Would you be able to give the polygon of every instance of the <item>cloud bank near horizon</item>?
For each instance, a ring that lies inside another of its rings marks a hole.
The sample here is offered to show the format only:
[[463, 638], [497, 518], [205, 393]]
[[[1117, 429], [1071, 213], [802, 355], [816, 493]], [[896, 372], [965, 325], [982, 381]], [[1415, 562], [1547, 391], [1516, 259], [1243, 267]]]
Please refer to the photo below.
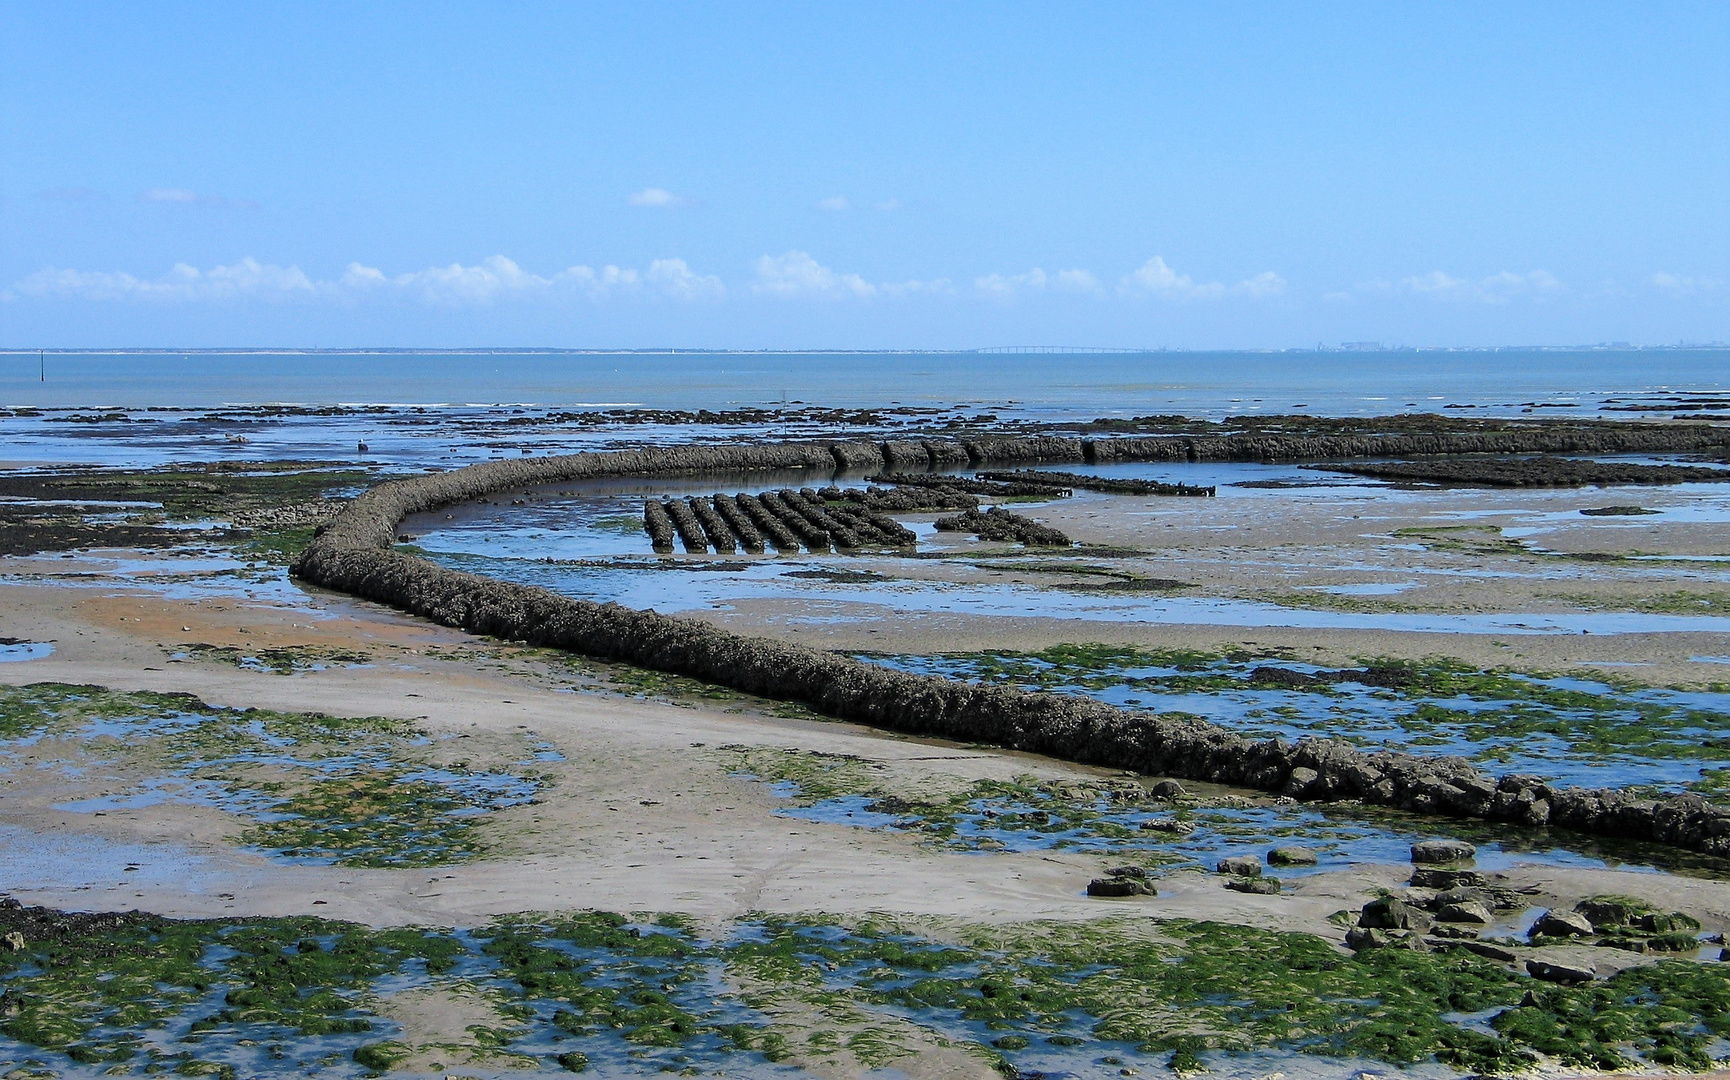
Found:
[[[1109, 278], [1082, 267], [985, 273], [963, 288], [947, 278], [877, 281], [826, 265], [806, 251], [796, 249], [754, 259], [748, 275], [730, 286], [720, 275], [695, 270], [683, 257], [655, 258], [644, 268], [578, 264], [546, 274], [533, 272], [505, 255], [396, 273], [353, 261], [337, 276], [317, 280], [297, 266], [261, 262], [250, 256], [205, 270], [182, 262], [157, 277], [138, 276], [126, 271], [45, 267], [0, 289], [0, 302], [205, 303], [246, 300], [273, 302], [407, 300], [443, 308], [526, 300], [558, 301], [636, 298], [715, 303], [735, 297], [785, 301], [864, 302], [921, 296], [1012, 304], [1045, 296], [1128, 303], [1164, 302], [1170, 304], [1254, 303], [1295, 299], [1287, 278], [1270, 269], [1231, 282], [1198, 279], [1156, 255], [1107, 284]], [[1547, 270], [1501, 271], [1474, 278], [1434, 270], [1389, 281], [1378, 280], [1318, 295], [1329, 302], [1395, 295], [1452, 304], [1506, 305], [1517, 301], [1542, 302], [1569, 294], [1568, 286]], [[1644, 286], [1666, 294], [1712, 296], [1725, 292], [1721, 282], [1662, 272], [1649, 276]]]

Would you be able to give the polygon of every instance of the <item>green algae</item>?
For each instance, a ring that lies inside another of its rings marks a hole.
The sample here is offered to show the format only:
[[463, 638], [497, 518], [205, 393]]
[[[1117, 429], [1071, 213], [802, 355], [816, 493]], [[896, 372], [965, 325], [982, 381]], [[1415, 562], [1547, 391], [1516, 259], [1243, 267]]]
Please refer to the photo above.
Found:
[[313, 526], [291, 526], [271, 529], [254, 529], [245, 541], [236, 546], [239, 551], [254, 558], [276, 565], [287, 566], [302, 554], [316, 536], [318, 530]]
[[1419, 612], [1426, 610], [1421, 606], [1387, 598], [1334, 593], [1317, 590], [1299, 591], [1272, 591], [1256, 594], [1253, 598], [1282, 607], [1301, 609], [1314, 609], [1367, 614], [1390, 614]]
[[770, 1061], [856, 1060], [870, 1067], [893, 1063], [915, 1039], [964, 1049], [1011, 1072], [1017, 1054], [1035, 1049], [1119, 1058], [1157, 1057], [1179, 1071], [1199, 1071], [1210, 1053], [1268, 1050], [1404, 1064], [1435, 1061], [1463, 1071], [1510, 1072], [1547, 1062], [1611, 1070], [1641, 1064], [1705, 1070], [1730, 1027], [1730, 972], [1720, 965], [1667, 959], [1579, 987], [1545, 984], [1468, 952], [1380, 949], [1351, 954], [1315, 935], [1195, 920], [1137, 919], [987, 925], [936, 920], [759, 916], [706, 938], [677, 916], [648, 921], [606, 912], [507, 917], [465, 933], [422, 928], [374, 929], [308, 918], [177, 921], [149, 915], [68, 915], [0, 907], [0, 930], [24, 934], [23, 948], [0, 952], [0, 1035], [77, 1062], [109, 1065], [114, 1072], [234, 1075], [220, 1048], [266, 1044], [283, 1061], [347, 1044], [346, 1059], [380, 1073], [403, 1065], [417, 1051], [384, 1020], [380, 983], [442, 986], [459, 969], [489, 987], [499, 1021], [470, 1029], [476, 1051], [525, 1066], [583, 1072], [602, 1045], [631, 1046], [664, 1069], [744, 1053]]
[[1692, 591], [1678, 590], [1666, 592], [1625, 597], [1599, 594], [1558, 593], [1556, 598], [1586, 609], [1628, 611], [1649, 614], [1715, 615], [1730, 614], [1730, 592], [1719, 590]]
[[[947, 928], [956, 940], [940, 943], [866, 923], [838, 936], [835, 923], [771, 920], [764, 940], [731, 949], [730, 962], [749, 965], [755, 977], [812, 980], [812, 961], [849, 977], [823, 980], [833, 994], [919, 1014], [949, 1013], [1008, 1050], [1054, 1039], [1132, 1044], [1143, 1054], [1171, 1053], [1171, 1063], [1195, 1070], [1202, 1051], [1280, 1047], [1310, 1054], [1367, 1058], [1401, 1065], [1434, 1059], [1458, 1069], [1492, 1072], [1530, 1068], [1543, 1057], [1578, 1066], [1625, 1068], [1640, 1060], [1695, 1069], [1709, 1068], [1714, 1043], [1730, 1026], [1730, 972], [1697, 963], [1665, 961], [1584, 988], [1548, 987], [1469, 953], [1372, 950], [1349, 956], [1314, 935], [1187, 920]], [[1456, 1016], [1496, 1009], [1490, 1034], [1459, 1023]]]
[[[1246, 703], [1239, 730], [1251, 737], [1314, 735], [1345, 739], [1362, 746], [1443, 746], [1487, 764], [1514, 760], [1530, 745], [1555, 745], [1580, 761], [1603, 762], [1638, 760], [1686, 762], [1730, 760], [1730, 714], [1696, 706], [1602, 672], [1562, 674], [1480, 666], [1440, 656], [1414, 661], [1382, 657], [1359, 658], [1360, 669], [1316, 671], [1281, 653], [1165, 650], [1079, 643], [1030, 652], [997, 651], [917, 657], [860, 654], [891, 666], [1035, 690], [1083, 692], [1129, 706], [1155, 706], [1161, 696], [1231, 694]], [[1290, 700], [1258, 706], [1248, 695], [1273, 689], [1315, 701], [1300, 708]], [[1710, 795], [1717, 781], [1706, 780], [1694, 789]], [[1349, 691], [1340, 683], [1363, 684]]]
[[192, 657], [215, 660], [244, 670], [264, 671], [284, 675], [317, 670], [336, 665], [349, 666], [370, 665], [374, 659], [370, 654], [340, 647], [307, 645], [270, 647], [254, 649], [196, 643], [178, 647], [177, 651]]
[[551, 779], [517, 765], [495, 764], [490, 771], [463, 760], [446, 761], [450, 752], [411, 721], [381, 717], [334, 717], [323, 714], [212, 707], [189, 695], [111, 691], [101, 687], [37, 684], [0, 688], [0, 737], [10, 740], [51, 738], [67, 754], [105, 761], [136, 775], [139, 791], [168, 777], [192, 802], [213, 805], [246, 821], [236, 840], [286, 857], [323, 860], [351, 866], [434, 866], [475, 858], [491, 851], [495, 812], [532, 801]]
[[367, 1032], [374, 1028], [372, 981], [409, 968], [434, 973], [450, 969], [462, 946], [446, 933], [414, 929], [373, 930], [310, 918], [180, 921], [136, 913], [117, 915], [68, 915], [12, 906], [0, 910], [0, 929], [21, 935], [22, 948], [0, 952], [0, 974], [8, 1004], [0, 1035], [89, 1064], [104, 1062], [140, 1065], [148, 1073], [170, 1068], [183, 1075], [232, 1075], [232, 1065], [199, 1058], [198, 1048], [214, 1033], [245, 1025], [265, 1040]]

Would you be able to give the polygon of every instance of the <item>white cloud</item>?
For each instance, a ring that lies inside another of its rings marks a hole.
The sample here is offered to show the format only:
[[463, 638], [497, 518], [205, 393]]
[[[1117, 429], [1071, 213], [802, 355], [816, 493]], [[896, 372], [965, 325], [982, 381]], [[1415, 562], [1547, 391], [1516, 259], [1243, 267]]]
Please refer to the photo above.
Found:
[[21, 279], [4, 294], [5, 298], [178, 301], [247, 298], [278, 300], [314, 296], [320, 288], [298, 268], [263, 264], [249, 257], [229, 266], [217, 266], [206, 272], [181, 262], [161, 278], [142, 279], [127, 273], [46, 268]]
[[[1402, 279], [1397, 286], [1407, 292], [1440, 300], [1500, 304], [1519, 298], [1543, 299], [1561, 293], [1565, 287], [1549, 271], [1535, 270], [1522, 274], [1504, 271], [1478, 279], [1465, 279], [1453, 277], [1439, 269], [1424, 274]], [[1385, 283], [1371, 283], [1373, 287], [1386, 288]]]
[[1271, 271], [1265, 271], [1232, 286], [1232, 292], [1255, 299], [1280, 295], [1285, 291], [1286, 280], [1278, 274]]
[[681, 299], [717, 299], [725, 294], [725, 288], [720, 278], [712, 275], [700, 275], [691, 271], [683, 259], [672, 258], [653, 261], [645, 276], [645, 280], [668, 294]]
[[492, 256], [472, 266], [456, 263], [393, 276], [355, 261], [334, 281], [314, 281], [298, 268], [261, 264], [250, 258], [204, 272], [182, 263], [159, 279], [141, 279], [123, 272], [91, 272], [48, 268], [25, 277], [0, 295], [0, 299], [48, 299], [193, 301], [238, 298], [286, 299], [314, 297], [350, 301], [371, 297], [401, 296], [439, 305], [474, 305], [515, 298], [581, 298], [597, 300], [616, 295], [658, 294], [681, 300], [714, 299], [726, 292], [720, 278], [694, 273], [682, 258], [655, 260], [646, 272], [609, 265], [597, 269], [577, 264], [546, 277], [526, 270], [505, 256]]
[[1100, 291], [1099, 281], [1092, 273], [1084, 269], [1069, 269], [1050, 274], [1037, 267], [1024, 273], [1012, 275], [992, 274], [976, 278], [974, 284], [976, 292], [991, 299], [1006, 300], [1025, 292], [1053, 291], [1076, 293], [1095, 293]]
[[628, 203], [633, 206], [648, 208], [674, 208], [692, 205], [693, 200], [673, 193], [665, 189], [657, 187], [648, 187], [627, 196]]
[[832, 197], [821, 199], [815, 205], [816, 209], [832, 212], [839, 212], [851, 209], [851, 202], [843, 195], [837, 195]]
[[1652, 275], [1650, 281], [1654, 287], [1673, 293], [1689, 295], [1700, 293], [1714, 293], [1726, 288], [1726, 282], [1720, 279], [1679, 275], [1666, 272], [1659, 272]]
[[849, 298], [867, 298], [877, 293], [877, 287], [855, 274], [841, 274], [821, 265], [806, 252], [794, 250], [777, 257], [765, 255], [755, 261], [756, 279], [750, 286], [754, 292], [786, 298], [811, 297], [836, 299]]
[[220, 209], [258, 209], [258, 203], [248, 200], [233, 200], [220, 195], [197, 192], [182, 188], [155, 188], [143, 192], [139, 197], [139, 201], [146, 203], [198, 206]]
[[1228, 287], [1220, 282], [1197, 282], [1187, 274], [1180, 273], [1168, 265], [1162, 257], [1154, 256], [1138, 268], [1120, 279], [1117, 291], [1122, 295], [1136, 297], [1156, 297], [1171, 301], [1213, 300], [1231, 295], [1257, 300], [1282, 294], [1287, 284], [1283, 277], [1273, 271], [1264, 271]]
[[546, 277], [526, 271], [505, 256], [492, 256], [471, 267], [459, 263], [388, 277], [377, 269], [351, 263], [339, 284], [352, 291], [390, 289], [417, 294], [427, 302], [447, 304], [484, 303], [511, 297], [578, 295], [591, 299], [648, 291], [684, 300], [715, 298], [725, 293], [719, 277], [695, 274], [682, 258], [655, 260], [646, 272], [611, 265], [595, 268], [578, 264]]
[[1134, 271], [1120, 279], [1118, 291], [1130, 295], [1147, 295], [1176, 300], [1210, 299], [1222, 296], [1226, 288], [1219, 282], [1197, 284], [1189, 275], [1179, 273], [1167, 265], [1162, 256], [1154, 256]]

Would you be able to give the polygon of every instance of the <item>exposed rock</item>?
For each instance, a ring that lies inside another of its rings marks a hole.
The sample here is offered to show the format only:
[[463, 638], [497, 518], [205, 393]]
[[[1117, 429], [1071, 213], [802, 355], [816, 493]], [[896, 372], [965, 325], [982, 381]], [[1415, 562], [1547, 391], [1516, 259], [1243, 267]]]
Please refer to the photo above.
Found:
[[1355, 951], [1360, 951], [1373, 948], [1385, 947], [1388, 943], [1388, 935], [1383, 929], [1358, 927], [1348, 930], [1345, 939], [1346, 946]]
[[1527, 960], [1526, 967], [1528, 973], [1536, 979], [1565, 984], [1580, 984], [1593, 981], [1596, 977], [1596, 970], [1591, 965], [1563, 963], [1539, 960]]
[[1566, 912], [1549, 910], [1534, 923], [1529, 932], [1529, 936], [1574, 937], [1592, 936], [1595, 932], [1594, 927], [1584, 914], [1577, 912]]
[[1108, 877], [1092, 879], [1086, 889], [1089, 896], [1104, 897], [1157, 896], [1157, 890], [1148, 871], [1144, 867], [1132, 866], [1121, 866], [1107, 870]]
[[1128, 897], [1142, 894], [1142, 883], [1130, 879], [1110, 878], [1098, 878], [1090, 881], [1087, 887], [1087, 895], [1095, 897]]
[[1185, 797], [1187, 793], [1183, 785], [1175, 779], [1164, 779], [1152, 785], [1148, 793], [1154, 798], [1167, 801], [1173, 801]]
[[1445, 890], [1463, 886], [1477, 886], [1483, 883], [1483, 877], [1475, 871], [1438, 867], [1415, 867], [1408, 883], [1415, 887]]
[[1346, 933], [1345, 945], [1355, 951], [1373, 948], [1390, 947], [1411, 949], [1415, 951], [1428, 951], [1429, 946], [1421, 936], [1407, 931], [1390, 931], [1377, 928], [1353, 928]]
[[1263, 868], [1259, 858], [1252, 855], [1231, 856], [1219, 861], [1216, 868], [1218, 873], [1242, 877], [1260, 877]]
[[1488, 925], [1493, 917], [1488, 907], [1476, 900], [1443, 905], [1437, 915], [1438, 922], [1467, 923], [1479, 925]]
[[1371, 901], [1362, 908], [1357, 924], [1362, 928], [1426, 931], [1432, 926], [1432, 920], [1420, 910], [1396, 898], [1389, 897]]
[[1631, 925], [1643, 931], [1657, 934], [1692, 933], [1700, 928], [1699, 922], [1690, 916], [1682, 913], [1668, 913], [1648, 912], [1634, 919]]
[[1300, 797], [1308, 793], [1322, 778], [1316, 770], [1300, 766], [1291, 770], [1282, 789], [1283, 794], [1294, 797]]
[[1311, 866], [1319, 863], [1319, 856], [1317, 852], [1301, 846], [1287, 846], [1271, 849], [1266, 856], [1267, 864], [1274, 866]]
[[1186, 836], [1192, 834], [1196, 828], [1194, 824], [1176, 819], [1163, 817], [1146, 819], [1141, 822], [1138, 827], [1142, 831], [1154, 831], [1168, 833], [1179, 836]]
[[1445, 864], [1466, 861], [1475, 857], [1476, 849], [1474, 845], [1463, 841], [1443, 839], [1430, 839], [1414, 843], [1411, 848], [1411, 861], [1416, 864]]
[[1267, 895], [1278, 894], [1281, 890], [1281, 883], [1278, 879], [1269, 877], [1253, 877], [1233, 876], [1224, 882], [1225, 888], [1248, 894]]
[[1595, 898], [1578, 902], [1574, 910], [1586, 919], [1595, 930], [1628, 925], [1639, 913], [1639, 908], [1632, 904], [1613, 898]]
[[1439, 922], [1429, 931], [1434, 937], [1449, 939], [1475, 939], [1481, 934], [1477, 927], [1464, 922]]

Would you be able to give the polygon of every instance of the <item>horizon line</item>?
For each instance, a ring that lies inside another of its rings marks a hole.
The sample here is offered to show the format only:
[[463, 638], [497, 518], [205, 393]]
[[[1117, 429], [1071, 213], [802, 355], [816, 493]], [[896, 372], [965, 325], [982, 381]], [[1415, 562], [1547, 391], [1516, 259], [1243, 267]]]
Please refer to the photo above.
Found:
[[53, 353], [57, 355], [398, 355], [696, 355], [1095, 355], [1349, 353], [1558, 352], [1730, 350], [1730, 341], [1680, 342], [1663, 344], [1616, 342], [1581, 344], [1425, 345], [1412, 346], [1374, 342], [1352, 342], [1330, 345], [1255, 348], [1131, 347], [1048, 345], [1017, 345], [964, 348], [725, 348], [679, 347], [608, 348], [604, 347], [478, 346], [446, 347], [394, 346], [297, 347], [293, 346], [190, 347], [122, 346], [76, 347], [0, 347], [0, 357]]

